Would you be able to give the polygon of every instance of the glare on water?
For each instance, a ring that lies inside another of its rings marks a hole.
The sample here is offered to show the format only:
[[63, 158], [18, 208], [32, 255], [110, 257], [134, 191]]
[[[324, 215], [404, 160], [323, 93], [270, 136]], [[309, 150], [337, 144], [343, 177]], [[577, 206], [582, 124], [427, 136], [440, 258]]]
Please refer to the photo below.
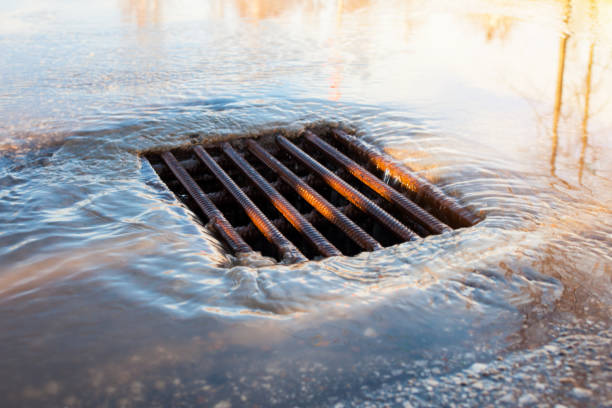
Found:
[[[0, 4], [0, 274], [0, 400], [2, 406], [195, 406], [379, 404], [447, 405], [451, 402], [527, 404], [533, 398], [549, 403], [596, 405], [611, 398], [609, 386], [612, 253], [612, 3], [605, 1], [538, 0], [527, 3], [496, 1], [253, 0], [211, 1], [129, 0], [90, 3], [66, 0], [55, 4], [33, 0]], [[349, 258], [337, 257], [296, 265], [272, 265], [246, 261], [226, 269], [228, 255], [218, 240], [164, 186], [139, 153], [232, 134], [254, 133], [271, 129], [298, 129], [314, 121], [352, 127], [358, 136], [407, 164], [483, 218], [477, 226]], [[487, 380], [472, 379], [486, 367]], [[495, 370], [510, 373], [496, 379]]]

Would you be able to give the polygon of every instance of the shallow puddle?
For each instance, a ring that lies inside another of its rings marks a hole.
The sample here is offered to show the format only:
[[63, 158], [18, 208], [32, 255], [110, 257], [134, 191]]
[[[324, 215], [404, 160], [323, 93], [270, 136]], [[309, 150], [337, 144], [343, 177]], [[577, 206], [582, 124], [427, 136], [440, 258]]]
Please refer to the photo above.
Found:
[[[0, 7], [0, 104], [0, 398], [3, 406], [348, 406], [357, 405], [390, 406], [551, 404], [603, 406], [611, 399], [610, 313], [612, 286], [612, 75], [612, 4], [601, 1], [537, 1], [519, 5], [501, 1], [426, 2], [414, 1], [124, 1], [86, 5], [79, 2], [6, 4]], [[156, 173], [140, 159], [140, 153], [218, 137], [274, 130], [298, 130], [311, 122], [349, 125], [358, 136], [407, 164], [483, 218], [476, 226], [351, 257], [336, 257], [295, 265], [273, 265], [256, 257], [235, 261], [203, 224], [164, 187]]]

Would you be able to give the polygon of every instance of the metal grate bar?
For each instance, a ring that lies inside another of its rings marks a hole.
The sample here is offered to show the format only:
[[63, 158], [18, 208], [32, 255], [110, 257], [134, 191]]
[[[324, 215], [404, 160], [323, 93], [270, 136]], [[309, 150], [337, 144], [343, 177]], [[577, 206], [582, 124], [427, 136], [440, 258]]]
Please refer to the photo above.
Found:
[[254, 155], [282, 178], [286, 182], [306, 201], [311, 205], [326, 218], [340, 228], [347, 236], [364, 249], [371, 251], [383, 248], [377, 241], [357, 225], [308, 185], [253, 140], [248, 140], [247, 143], [249, 149]]
[[252, 252], [251, 248], [233, 228], [224, 216], [204, 193], [189, 174], [178, 162], [171, 152], [163, 152], [161, 157], [170, 170], [181, 183], [207, 217], [213, 228], [220, 234], [230, 247], [234, 253], [245, 253]]
[[319, 175], [327, 184], [353, 204], [379, 221], [391, 231], [404, 240], [414, 240], [418, 238], [413, 232], [396, 219], [370, 200], [357, 190], [344, 181], [292, 143], [282, 136], [277, 136], [276, 141], [283, 148], [289, 152], [303, 164]]
[[237, 185], [200, 145], [194, 148], [195, 155], [202, 161], [239, 203], [243, 208], [251, 220], [266, 238], [270, 242], [275, 245], [284, 259], [291, 262], [299, 262], [308, 260], [288, 239], [286, 239], [283, 235]]
[[349, 135], [342, 130], [334, 129], [331, 134], [345, 146], [360, 155], [366, 158], [374, 165], [378, 168], [388, 173], [399, 180], [403, 186], [421, 196], [425, 202], [431, 204], [432, 209], [437, 215], [442, 217], [449, 221], [457, 227], [467, 227], [472, 226], [479, 222], [478, 218], [462, 207], [453, 199], [447, 196], [437, 187], [416, 174], [406, 166], [385, 155], [358, 139]]
[[[341, 255], [353, 256], [363, 251], [373, 251], [408, 241], [419, 242], [418, 238], [443, 233], [478, 222], [478, 218], [451, 198], [444, 195], [441, 190], [409, 169], [360, 140], [340, 130], [316, 126], [297, 133], [267, 132], [258, 136], [186, 146], [163, 152], [153, 151], [144, 154], [161, 180], [186, 205], [198, 214], [219, 239], [223, 240], [233, 253], [257, 253], [290, 263]], [[395, 177], [392, 183], [385, 182], [387, 173]]]
[[[244, 239], [253, 237], [259, 231], [251, 224], [237, 227], [235, 229]], [[307, 221], [317, 228], [319, 223], [325, 219], [318, 211], [314, 210], [302, 215], [306, 221]], [[363, 212], [351, 204], [350, 204], [336, 208], [348, 217], [352, 217], [362, 213]], [[270, 221], [278, 228], [282, 230], [282, 229], [290, 227], [291, 224], [284, 218], [275, 218]]]
[[233, 149], [228, 142], [223, 145], [223, 151], [244, 173], [260, 190], [270, 201], [273, 205], [286, 219], [297, 230], [324, 256], [335, 256], [343, 254], [335, 247], [300, 214], [291, 204], [240, 155]]
[[[209, 193], [208, 196], [212, 201], [218, 205], [233, 202], [233, 197], [226, 190], [218, 191], [217, 192]], [[281, 193], [285, 193], [289, 190], [292, 190], [286, 183], [281, 180], [276, 180], [269, 183], [272, 187]], [[262, 191], [258, 187], [254, 186], [248, 185], [243, 187], [242, 186], [242, 191], [249, 196], [255, 194], [259, 191]], [[310, 174], [301, 178], [304, 182], [311, 185], [316, 183], [318, 181], [315, 175]]]
[[407, 214], [414, 218], [431, 232], [437, 234], [452, 231], [452, 229], [415, 204], [390, 186], [382, 181], [345, 155], [321, 139], [312, 132], [307, 130], [304, 135], [305, 139], [309, 141], [330, 158], [341, 164], [347, 171], [381, 196], [400, 208]]

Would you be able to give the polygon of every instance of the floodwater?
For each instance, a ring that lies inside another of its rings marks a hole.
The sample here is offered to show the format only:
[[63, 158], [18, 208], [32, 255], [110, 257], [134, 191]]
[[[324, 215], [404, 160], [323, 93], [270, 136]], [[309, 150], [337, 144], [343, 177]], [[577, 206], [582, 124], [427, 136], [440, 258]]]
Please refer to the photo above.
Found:
[[[612, 3], [608, 1], [510, 1], [212, 0], [19, 1], [0, 3], [0, 405], [4, 407], [301, 406], [555, 405], [609, 406], [612, 396], [612, 329]], [[313, 122], [339, 123], [354, 128], [361, 137], [409, 165], [485, 219], [475, 227], [348, 258], [338, 257], [297, 265], [224, 267], [228, 258], [219, 242], [162, 185], [140, 154], [152, 148], [181, 146], [192, 139], [273, 129], [296, 129]]]

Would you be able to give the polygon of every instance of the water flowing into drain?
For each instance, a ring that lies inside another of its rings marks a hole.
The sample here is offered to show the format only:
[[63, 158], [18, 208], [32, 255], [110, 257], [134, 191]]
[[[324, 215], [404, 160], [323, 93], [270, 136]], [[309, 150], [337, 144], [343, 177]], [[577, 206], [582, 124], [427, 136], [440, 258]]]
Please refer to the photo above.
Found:
[[[342, 130], [327, 131], [306, 130], [296, 137], [269, 135], [179, 149], [145, 155], [155, 170], [171, 191], [216, 232], [234, 254], [257, 251], [287, 263], [292, 263], [338, 255], [354, 255], [363, 251], [371, 251], [434, 234], [448, 233], [453, 229], [475, 225], [479, 219], [438, 188], [393, 159]], [[390, 174], [393, 178], [388, 183], [385, 174]]]

